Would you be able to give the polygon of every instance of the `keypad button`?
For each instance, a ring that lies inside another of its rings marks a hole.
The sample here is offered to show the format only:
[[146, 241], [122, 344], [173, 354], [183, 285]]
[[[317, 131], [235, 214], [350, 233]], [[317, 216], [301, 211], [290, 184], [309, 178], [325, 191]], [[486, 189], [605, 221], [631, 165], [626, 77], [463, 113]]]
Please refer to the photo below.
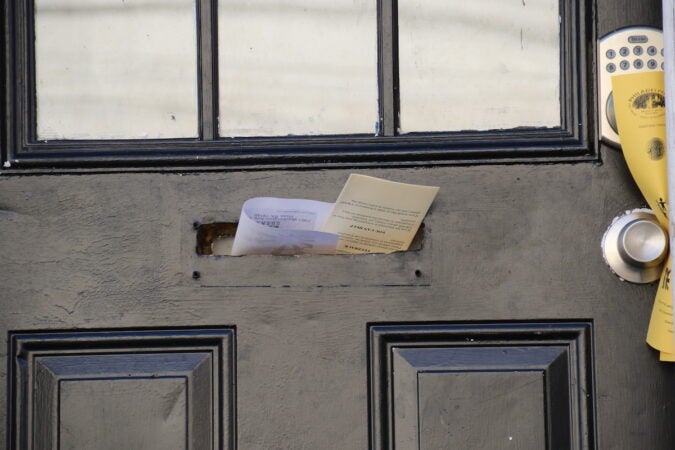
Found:
[[606, 57], [609, 59], [614, 59], [616, 56], [616, 51], [613, 49], [608, 49], [606, 52]]
[[648, 55], [652, 56], [656, 55], [658, 51], [656, 47], [654, 46], [649, 46], [647, 49], [647, 51]]
[[612, 73], [616, 71], [616, 66], [614, 63], [610, 63], [606, 65], [606, 68], [607, 72]]
[[647, 66], [648, 68], [653, 70], [657, 68], [658, 66], [657, 60], [651, 59], [647, 62]]
[[636, 59], [633, 63], [634, 68], [637, 69], [642, 69], [644, 65], [643, 61], [640, 59]]
[[626, 60], [622, 60], [619, 65], [622, 70], [626, 70], [629, 69], [630, 65], [630, 63]]
[[629, 55], [630, 53], [628, 47], [623, 47], [619, 49], [619, 54], [624, 57]]
[[633, 51], [634, 55], [639, 56], [641, 56], [643, 53], [643, 48], [640, 46], [635, 46], [633, 49]]

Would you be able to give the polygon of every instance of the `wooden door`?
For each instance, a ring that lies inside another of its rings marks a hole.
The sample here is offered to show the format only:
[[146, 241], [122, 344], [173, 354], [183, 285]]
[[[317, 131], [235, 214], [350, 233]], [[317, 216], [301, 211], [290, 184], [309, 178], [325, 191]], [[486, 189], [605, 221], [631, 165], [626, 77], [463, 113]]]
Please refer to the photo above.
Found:
[[[614, 216], [645, 203], [631, 180], [620, 153], [589, 140], [586, 160], [560, 163], [555, 157], [498, 163], [499, 155], [470, 164], [409, 164], [405, 167], [350, 164], [323, 170], [301, 167], [188, 171], [118, 170], [5, 172], [0, 177], [0, 335], [5, 336], [0, 351], [0, 441], [12, 449], [294, 449], [672, 449], [675, 445], [674, 423], [675, 373], [644, 341], [656, 286], [623, 283], [604, 265], [599, 241]], [[439, 186], [441, 190], [425, 222], [424, 238], [419, 250], [386, 255], [221, 257], [200, 255], [195, 251], [199, 224], [236, 221], [243, 201], [258, 195], [333, 201], [351, 171], [398, 181]], [[588, 8], [600, 36], [620, 27], [638, 24], [660, 26], [659, 1], [599, 0]], [[585, 93], [566, 91], [592, 104], [593, 67], [590, 63]], [[594, 51], [593, 32], [577, 51]], [[596, 118], [585, 117], [591, 134]]]

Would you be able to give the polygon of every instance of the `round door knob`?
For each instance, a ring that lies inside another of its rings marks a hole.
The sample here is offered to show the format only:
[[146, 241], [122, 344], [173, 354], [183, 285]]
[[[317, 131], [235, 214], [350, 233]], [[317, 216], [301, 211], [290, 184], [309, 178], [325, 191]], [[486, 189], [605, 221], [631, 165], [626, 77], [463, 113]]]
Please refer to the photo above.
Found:
[[668, 243], [668, 236], [658, 223], [656, 217], [650, 209], [635, 209], [615, 219], [603, 236], [602, 245], [603, 255], [610, 268], [622, 279], [635, 283], [647, 283], [657, 280], [660, 276], [661, 266], [667, 255]]

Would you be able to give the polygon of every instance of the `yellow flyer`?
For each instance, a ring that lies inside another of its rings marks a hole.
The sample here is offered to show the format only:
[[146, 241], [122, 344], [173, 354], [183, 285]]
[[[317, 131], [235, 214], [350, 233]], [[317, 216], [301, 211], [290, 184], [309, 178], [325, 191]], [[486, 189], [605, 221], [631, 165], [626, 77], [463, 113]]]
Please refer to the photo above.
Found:
[[651, 71], [612, 77], [614, 101], [618, 130], [625, 159], [632, 175], [650, 207], [655, 212], [663, 229], [668, 230], [667, 205], [666, 149], [665, 144], [665, 96], [663, 71]]
[[[664, 230], [668, 230], [666, 149], [665, 142], [666, 125], [664, 77], [662, 71], [652, 71], [612, 77], [615, 110], [618, 130], [625, 159], [633, 177], [650, 207], [655, 213]], [[673, 332], [673, 311], [670, 285], [671, 279], [671, 263], [668, 257], [660, 279], [647, 334], [647, 344], [660, 351], [660, 360], [665, 361], [675, 361], [675, 336]]]
[[664, 361], [673, 361], [675, 357], [675, 337], [673, 333], [673, 311], [670, 285], [671, 281], [671, 267], [670, 260], [668, 259], [662, 274], [654, 303], [647, 336], [647, 343], [652, 347], [660, 351], [661, 355], [660, 359]]
[[351, 174], [336, 202], [321, 231], [336, 234], [340, 237], [337, 247], [337, 254], [389, 253], [407, 249], [438, 191], [438, 187], [405, 184], [357, 174]]

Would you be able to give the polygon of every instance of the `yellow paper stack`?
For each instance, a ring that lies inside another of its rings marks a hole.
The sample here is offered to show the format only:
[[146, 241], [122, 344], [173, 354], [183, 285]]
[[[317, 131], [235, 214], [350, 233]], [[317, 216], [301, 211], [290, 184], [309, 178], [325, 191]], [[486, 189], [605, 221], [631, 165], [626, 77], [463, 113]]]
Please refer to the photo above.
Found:
[[[666, 128], [664, 79], [662, 71], [651, 71], [612, 77], [615, 113], [623, 152], [630, 171], [650, 207], [656, 215], [663, 229], [668, 231], [667, 190], [667, 175], [665, 137]], [[673, 312], [670, 285], [671, 264], [668, 256], [660, 279], [647, 335], [647, 344], [660, 351], [660, 360], [665, 361], [675, 361], [675, 337], [673, 333]]]

